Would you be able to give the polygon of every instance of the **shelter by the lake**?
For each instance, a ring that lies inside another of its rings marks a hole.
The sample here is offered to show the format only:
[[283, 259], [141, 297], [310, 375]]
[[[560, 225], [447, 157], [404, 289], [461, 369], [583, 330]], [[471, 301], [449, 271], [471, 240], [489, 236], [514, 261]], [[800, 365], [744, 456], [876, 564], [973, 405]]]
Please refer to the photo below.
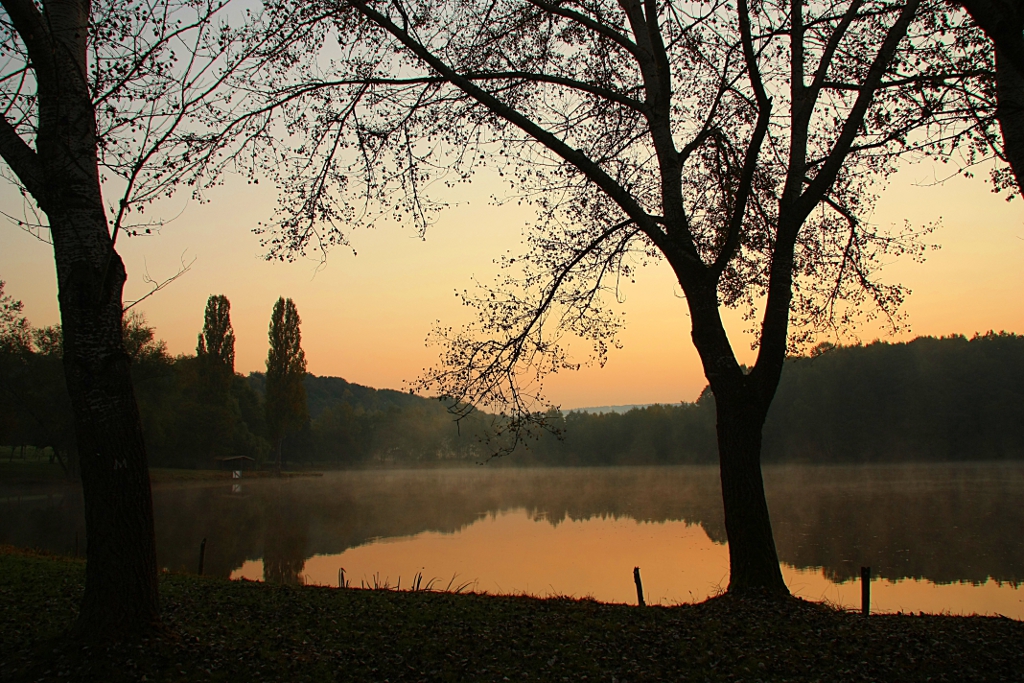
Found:
[[242, 455], [215, 458], [220, 469], [235, 471], [249, 471], [255, 469], [256, 462], [254, 458]]

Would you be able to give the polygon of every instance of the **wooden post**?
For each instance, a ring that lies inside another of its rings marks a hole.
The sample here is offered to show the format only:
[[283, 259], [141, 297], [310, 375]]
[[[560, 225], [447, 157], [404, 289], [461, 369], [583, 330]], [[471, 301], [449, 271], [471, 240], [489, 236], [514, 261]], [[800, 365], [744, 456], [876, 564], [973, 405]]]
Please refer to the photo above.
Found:
[[345, 568], [339, 568], [338, 573], [338, 580], [339, 588], [346, 588], [345, 577]]
[[639, 567], [634, 567], [633, 574], [634, 580], [636, 587], [637, 593], [638, 605], [642, 607], [645, 606], [645, 602], [643, 594], [643, 590]]
[[861, 611], [864, 616], [868, 616], [870, 612], [870, 590], [871, 572], [870, 567], [861, 567], [861, 587], [862, 607]]
[[201, 543], [200, 549], [198, 571], [198, 575], [202, 576], [204, 569], [205, 551], [206, 547], [207, 539], [204, 537]]

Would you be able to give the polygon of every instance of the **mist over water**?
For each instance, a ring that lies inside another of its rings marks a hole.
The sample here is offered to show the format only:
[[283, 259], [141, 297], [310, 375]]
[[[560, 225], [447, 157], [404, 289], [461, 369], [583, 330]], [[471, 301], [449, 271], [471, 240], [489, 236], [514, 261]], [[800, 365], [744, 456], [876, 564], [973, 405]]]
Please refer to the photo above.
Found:
[[[201, 540], [207, 538], [204, 573], [215, 576], [336, 585], [340, 566], [352, 585], [402, 581], [404, 589], [418, 572], [436, 587], [465, 584], [473, 590], [590, 596], [604, 601], [635, 602], [631, 568], [640, 565], [651, 602], [672, 603], [702, 599], [728, 585], [728, 558], [717, 467], [556, 468], [484, 467], [462, 469], [349, 471], [283, 479], [242, 479], [236, 492], [229, 480], [154, 485], [158, 562], [169, 570], [195, 572]], [[801, 596], [855, 606], [859, 604], [858, 569], [866, 564], [876, 579], [875, 604], [879, 609], [995, 613], [1024, 618], [1020, 581], [1024, 578], [1024, 506], [1024, 466], [1003, 464], [885, 466], [766, 466], [765, 483], [778, 548], [788, 585]], [[66, 553], [85, 552], [80, 488], [65, 487], [0, 491], [0, 542]]]

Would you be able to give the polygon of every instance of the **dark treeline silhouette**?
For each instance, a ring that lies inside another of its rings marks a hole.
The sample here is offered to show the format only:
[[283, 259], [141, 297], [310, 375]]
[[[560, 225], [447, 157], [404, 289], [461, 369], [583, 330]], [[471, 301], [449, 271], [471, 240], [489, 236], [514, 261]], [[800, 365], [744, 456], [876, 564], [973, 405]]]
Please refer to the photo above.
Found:
[[[280, 439], [283, 462], [293, 465], [359, 466], [376, 463], [406, 463], [460, 459], [477, 462], [485, 452], [480, 443], [483, 421], [479, 415], [465, 422], [460, 430], [440, 402], [401, 392], [364, 387], [338, 378], [303, 374], [302, 383], [308, 410], [301, 410], [301, 425], [284, 429], [267, 424], [266, 374], [253, 372], [247, 378], [233, 371], [233, 336], [227, 316], [228, 302], [222, 297], [212, 297], [204, 330], [199, 339], [198, 354], [172, 357], [141, 314], [129, 314], [125, 320], [125, 348], [131, 358], [131, 371], [151, 464], [164, 467], [213, 468], [224, 458], [244, 455], [263, 465], [276, 461], [275, 446]], [[71, 479], [78, 476], [71, 408], [64, 382], [60, 326], [33, 330], [24, 318], [11, 315], [11, 324], [5, 324], [0, 349], [0, 446], [49, 448], [53, 462], [63, 467]], [[218, 311], [224, 319], [219, 322], [219, 337], [231, 338], [218, 358], [223, 340], [211, 345]]]
[[[788, 359], [764, 429], [763, 459], [767, 462], [850, 463], [1024, 459], [1024, 337], [1004, 332], [973, 336], [922, 337], [908, 343], [877, 342], [864, 346], [836, 347], [823, 343], [808, 355]], [[591, 465], [717, 463], [714, 398], [707, 389], [694, 404], [648, 406], [621, 414], [572, 412], [562, 417], [563, 439], [544, 437], [520, 458], [532, 464]]]
[[[972, 337], [919, 338], [911, 342], [839, 347], [822, 344], [808, 355], [789, 359], [765, 427], [763, 457], [766, 462], [848, 463], [1024, 459], [1024, 337], [1002, 332]], [[217, 468], [220, 458], [244, 455], [267, 467], [276, 457], [266, 417], [266, 374], [239, 375], [226, 360], [216, 367], [210, 354], [172, 357], [141, 314], [126, 317], [125, 340], [151, 462], [160, 467]], [[281, 459], [290, 466], [345, 467], [472, 462], [486, 460], [494, 447], [483, 440], [493, 416], [474, 412], [457, 425], [442, 403], [404, 392], [360, 386], [339, 378], [304, 374], [306, 410], [301, 426], [283, 437]], [[709, 464], [717, 462], [714, 396], [706, 389], [696, 402], [642, 407], [624, 413], [552, 412], [549, 421], [555, 432], [525, 445], [501, 464], [575, 466]], [[70, 403], [64, 385], [59, 327], [32, 330], [26, 325], [18, 344], [6, 343], [0, 351], [0, 445], [45, 447], [72, 478], [77, 474]]]
[[[268, 402], [267, 374], [254, 372], [247, 378], [234, 371], [234, 334], [230, 320], [230, 304], [224, 295], [212, 295], [207, 303], [203, 331], [198, 335], [197, 354], [172, 357], [141, 314], [132, 312], [124, 320], [124, 346], [131, 360], [131, 373], [151, 464], [164, 467], [209, 468], [221, 466], [223, 459], [244, 456], [263, 466], [272, 464], [346, 466], [460, 459], [480, 460], [481, 416], [470, 419], [460, 429], [439, 402], [392, 390], [376, 390], [333, 377], [307, 375], [300, 343], [298, 314], [291, 299], [279, 299], [271, 319], [269, 366], [278, 372], [276, 397]], [[63, 335], [60, 326], [34, 329], [22, 315], [22, 304], [4, 293], [0, 282], [1, 319], [0, 324], [0, 446], [48, 448], [53, 463], [59, 464], [71, 479], [79, 477], [71, 408], [65, 385], [62, 357]]]
[[789, 360], [764, 431], [764, 456], [767, 461], [854, 462], [1021, 459], [1024, 455], [1024, 337], [1012, 334], [990, 333], [969, 339], [960, 335], [941, 338], [924, 337], [901, 344], [876, 343], [861, 347], [819, 347], [811, 356]]

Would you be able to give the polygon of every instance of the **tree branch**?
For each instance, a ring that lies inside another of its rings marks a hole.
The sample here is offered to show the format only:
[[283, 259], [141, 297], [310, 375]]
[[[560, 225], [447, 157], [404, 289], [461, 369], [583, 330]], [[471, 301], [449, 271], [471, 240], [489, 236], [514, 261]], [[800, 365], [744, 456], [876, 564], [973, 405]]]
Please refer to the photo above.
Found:
[[738, 192], [735, 198], [727, 230], [725, 243], [710, 269], [711, 276], [717, 281], [738, 248], [747, 204], [753, 188], [753, 178], [758, 166], [758, 159], [763, 142], [767, 133], [771, 117], [772, 101], [764, 88], [753, 45], [747, 0], [739, 0], [738, 9], [742, 44], [749, 77], [754, 90], [758, 105], [758, 119], [746, 151], [744, 165], [738, 183]]
[[[514, 108], [501, 101], [452, 68], [397, 25], [388, 17], [370, 6], [365, 0], [349, 0], [349, 4], [371, 21], [390, 33], [409, 50], [451, 83], [481, 104], [493, 113], [519, 128], [557, 155], [578, 169], [607, 194], [656, 243], [663, 240], [663, 234], [648, 212], [620, 185], [599, 166], [581, 151], [573, 148]], [[548, 3], [537, 3], [540, 7]]]
[[182, 254], [181, 265], [176, 274], [161, 282], [154, 281], [146, 272], [143, 277], [144, 281], [153, 286], [149, 292], [138, 299], [126, 303], [123, 307], [123, 313], [125, 313], [130, 309], [171, 284], [190, 270], [196, 259], [196, 256], [187, 265], [184, 261], [184, 254]]
[[812, 92], [816, 95], [825, 81], [828, 69], [843, 37], [857, 15], [859, 9], [863, 3], [863, 0], [854, 0], [836, 28], [831, 34], [820, 59], [811, 87]]
[[0, 3], [10, 16], [14, 27], [22, 41], [25, 43], [33, 69], [38, 73], [42, 71], [40, 80], [53, 77], [53, 57], [51, 36], [46, 21], [32, 0], [0, 0]]
[[21, 137], [10, 123], [6, 117], [0, 117], [0, 154], [35, 200], [44, 208], [47, 203], [45, 193], [45, 188], [42, 178], [42, 169], [37, 154]]
[[556, 15], [571, 19], [600, 34], [619, 45], [635, 56], [639, 56], [639, 47], [623, 35], [610, 27], [581, 13], [563, 8], [560, 4], [553, 3], [542, 0], [527, 0], [531, 4], [539, 8]]
[[905, 36], [908, 28], [922, 0], [909, 0], [896, 21], [890, 29], [871, 66], [855, 102], [845, 122], [842, 130], [821, 170], [800, 197], [796, 213], [797, 220], [802, 221], [825, 194], [834, 181], [861, 127], [878, 85], [888, 68], [900, 42]]

